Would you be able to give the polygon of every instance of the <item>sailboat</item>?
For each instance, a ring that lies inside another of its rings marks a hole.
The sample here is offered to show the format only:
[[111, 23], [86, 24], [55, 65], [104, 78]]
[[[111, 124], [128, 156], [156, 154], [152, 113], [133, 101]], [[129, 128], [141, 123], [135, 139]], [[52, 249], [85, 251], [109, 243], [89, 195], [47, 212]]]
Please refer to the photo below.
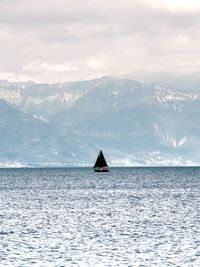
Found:
[[108, 166], [108, 165], [103, 154], [102, 150], [101, 149], [99, 153], [95, 164], [94, 167], [93, 166], [95, 172], [107, 172], [109, 171]]

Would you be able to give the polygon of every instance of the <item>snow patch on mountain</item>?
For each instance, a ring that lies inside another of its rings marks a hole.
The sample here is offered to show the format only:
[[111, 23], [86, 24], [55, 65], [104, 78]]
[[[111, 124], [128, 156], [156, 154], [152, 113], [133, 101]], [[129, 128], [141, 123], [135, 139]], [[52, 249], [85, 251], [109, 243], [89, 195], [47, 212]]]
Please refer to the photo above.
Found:
[[199, 100], [200, 98], [200, 93], [198, 92], [184, 92], [180, 90], [175, 90], [173, 91], [169, 89], [164, 88], [166, 87], [155, 86], [156, 90], [157, 88], [156, 94], [155, 96], [157, 101], [164, 105], [172, 103], [172, 104], [177, 103], [185, 102], [195, 100]]
[[178, 147], [180, 147], [186, 144], [187, 144], [187, 140], [188, 138], [186, 136], [182, 138], [178, 141]]
[[69, 105], [73, 105], [75, 102], [76, 101], [83, 95], [81, 94], [74, 94], [66, 92], [64, 92], [60, 97], [60, 98], [59, 100]]
[[49, 120], [43, 116], [41, 115], [34, 114], [32, 115], [34, 119], [39, 120], [44, 122], [49, 123]]
[[29, 165], [28, 164], [16, 161], [8, 161], [6, 162], [0, 162], [0, 168], [27, 168], [31, 166]]
[[22, 98], [20, 94], [20, 90], [12, 90], [6, 89], [1, 87], [0, 90], [0, 99], [4, 100], [9, 103], [12, 104], [16, 104], [20, 103], [20, 102]]

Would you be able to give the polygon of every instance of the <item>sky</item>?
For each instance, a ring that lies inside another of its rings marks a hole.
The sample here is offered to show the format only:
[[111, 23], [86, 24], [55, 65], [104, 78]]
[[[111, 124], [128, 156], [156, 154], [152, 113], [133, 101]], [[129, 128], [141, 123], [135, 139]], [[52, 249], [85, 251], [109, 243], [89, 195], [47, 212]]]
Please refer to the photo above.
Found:
[[0, 0], [0, 79], [7, 79], [11, 81], [30, 80], [49, 83], [91, 79], [107, 75], [122, 75], [138, 71], [196, 72], [200, 70], [200, 0], [55, 0]]

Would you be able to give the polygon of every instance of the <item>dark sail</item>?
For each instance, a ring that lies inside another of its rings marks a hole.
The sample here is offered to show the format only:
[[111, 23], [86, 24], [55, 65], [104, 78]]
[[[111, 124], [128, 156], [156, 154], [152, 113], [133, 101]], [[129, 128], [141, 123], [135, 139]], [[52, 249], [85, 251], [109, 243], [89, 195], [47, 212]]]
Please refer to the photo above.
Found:
[[108, 166], [103, 154], [102, 151], [100, 151], [95, 164], [94, 167], [95, 168], [100, 168], [107, 167]]

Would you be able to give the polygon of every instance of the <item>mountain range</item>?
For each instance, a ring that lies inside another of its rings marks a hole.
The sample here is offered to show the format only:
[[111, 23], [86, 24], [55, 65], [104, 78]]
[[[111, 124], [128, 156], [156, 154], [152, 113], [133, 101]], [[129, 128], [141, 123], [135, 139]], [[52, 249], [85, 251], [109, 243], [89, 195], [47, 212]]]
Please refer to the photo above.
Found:
[[171, 79], [167, 85], [165, 80], [155, 83], [147, 77], [143, 79], [134, 80], [130, 77], [119, 78], [110, 76], [88, 81], [71, 82], [59, 84], [40, 84], [32, 82], [9, 82], [5, 80], [0, 80], [0, 166], [92, 166], [100, 149], [102, 149], [109, 164], [115, 166], [180, 165], [199, 165], [200, 161], [199, 149], [200, 145], [200, 88], [197, 81], [193, 89], [190, 83], [186, 83], [184, 87]]

